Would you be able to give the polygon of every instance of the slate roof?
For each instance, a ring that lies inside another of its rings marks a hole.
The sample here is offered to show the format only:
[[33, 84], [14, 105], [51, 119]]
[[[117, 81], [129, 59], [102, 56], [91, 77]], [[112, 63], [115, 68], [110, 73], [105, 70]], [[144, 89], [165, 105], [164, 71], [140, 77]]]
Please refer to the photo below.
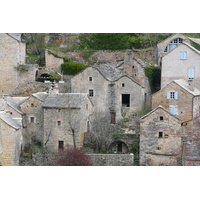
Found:
[[174, 80], [173, 82], [177, 83], [177, 84], [190, 93], [195, 96], [200, 95], [200, 91], [196, 88], [194, 86], [194, 91], [190, 90], [189, 87], [188, 81], [183, 79], [178, 79], [180, 80]]
[[102, 76], [109, 81], [113, 81], [112, 82], [116, 81], [125, 76], [129, 78], [134, 82], [142, 87], [145, 87], [142, 84], [137, 81], [132, 77], [125, 71], [121, 69], [117, 68], [120, 67], [116, 64], [110, 63], [106, 64], [102, 64], [93, 66], [93, 68], [97, 69]]
[[22, 42], [21, 39], [21, 33], [7, 33], [8, 35], [18, 41]]
[[83, 102], [89, 96], [85, 93], [60, 93], [53, 97], [54, 96], [49, 96], [45, 101], [43, 105], [43, 108], [81, 108], [81, 106]]
[[6, 100], [8, 105], [12, 107], [14, 109], [21, 114], [23, 114], [23, 113], [19, 106], [27, 99], [29, 98], [27, 97], [7, 97]]
[[0, 111], [0, 119], [4, 121], [6, 123], [12, 127], [17, 130], [21, 128], [21, 124], [19, 119], [16, 119], [12, 117], [13, 116], [9, 114], [5, 111]]
[[33, 96], [40, 100], [44, 102], [48, 96], [48, 93], [44, 92], [38, 92], [31, 95]]

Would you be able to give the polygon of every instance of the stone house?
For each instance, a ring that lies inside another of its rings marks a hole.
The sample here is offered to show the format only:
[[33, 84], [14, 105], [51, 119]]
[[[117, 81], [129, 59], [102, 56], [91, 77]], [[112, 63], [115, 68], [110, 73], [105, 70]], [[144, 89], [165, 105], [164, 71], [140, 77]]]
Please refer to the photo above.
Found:
[[98, 118], [99, 117], [106, 119], [112, 123], [118, 122], [120, 120], [124, 117], [142, 110], [144, 107], [145, 102], [149, 98], [143, 85], [125, 72], [123, 69], [120, 69], [120, 65], [112, 64], [102, 64], [93, 67], [89, 67], [82, 71], [71, 79], [71, 88], [73, 93], [79, 92], [80, 93], [87, 93], [92, 101], [94, 105], [94, 117]]
[[141, 118], [140, 125], [140, 165], [180, 165], [181, 163], [182, 156], [181, 152], [182, 148], [181, 131], [181, 123], [180, 119], [173, 115], [167, 110], [163, 106], [159, 106], [154, 109], [146, 115]]
[[36, 65], [29, 65], [25, 64], [26, 52], [26, 45], [23, 41], [21, 37], [21, 34], [12, 33], [8, 34], [4, 33], [0, 33], [0, 69], [1, 67], [0, 74], [0, 94], [8, 94], [8, 95], [12, 94], [15, 88], [19, 85], [26, 82], [35, 80]]
[[194, 82], [194, 86], [198, 88], [200, 91], [200, 74], [200, 51], [199, 51], [190, 45], [186, 43], [182, 43], [165, 55], [162, 59], [162, 63], [161, 82], [161, 89], [167, 85], [169, 83], [174, 80], [183, 79], [187, 80], [192, 78]]
[[17, 118], [13, 118], [13, 117], [10, 113], [5, 110], [4, 111], [0, 111], [0, 165], [7, 166], [15, 166], [19, 165], [19, 159], [21, 151], [23, 140], [21, 128], [21, 120], [23, 119]]
[[177, 46], [183, 42], [190, 44], [190, 41], [188, 37], [180, 33], [175, 33], [177, 34], [173, 34], [169, 37], [157, 44], [158, 56], [158, 63], [160, 67], [162, 64], [162, 57], [163, 57]]
[[24, 113], [23, 120], [23, 131], [24, 141], [24, 145], [29, 144], [32, 142], [43, 142], [43, 128], [44, 116], [42, 106], [48, 95], [48, 93], [44, 92], [37, 92], [39, 93], [35, 93], [26, 98], [26, 99], [21, 105], [20, 103], [20, 108], [23, 112]]
[[90, 119], [92, 114], [93, 106], [92, 101], [88, 98], [88, 94], [78, 93], [51, 93], [45, 101], [43, 105], [44, 119], [44, 145], [49, 151], [53, 152], [57, 152], [64, 149], [66, 147], [71, 146], [82, 147], [83, 145], [84, 133], [89, 131], [91, 125]]
[[154, 109], [160, 105], [161, 105], [173, 114], [175, 115], [183, 121], [187, 121], [197, 117], [200, 115], [200, 100], [199, 102], [200, 95], [200, 91], [196, 88], [195, 88], [193, 84], [193, 80], [189, 80], [189, 81], [182, 79], [178, 80], [175, 80], [170, 83], [162, 89], [152, 95], [152, 109]]

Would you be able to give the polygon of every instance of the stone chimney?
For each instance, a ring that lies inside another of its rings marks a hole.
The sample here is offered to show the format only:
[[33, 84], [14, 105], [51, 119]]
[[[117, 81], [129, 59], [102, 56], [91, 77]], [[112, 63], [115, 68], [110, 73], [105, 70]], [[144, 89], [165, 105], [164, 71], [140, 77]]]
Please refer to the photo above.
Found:
[[194, 91], [194, 79], [188, 79], [188, 89], [192, 91]]
[[58, 84], [54, 82], [52, 82], [51, 88], [49, 90], [49, 95], [50, 97], [54, 97], [58, 94], [59, 94]]

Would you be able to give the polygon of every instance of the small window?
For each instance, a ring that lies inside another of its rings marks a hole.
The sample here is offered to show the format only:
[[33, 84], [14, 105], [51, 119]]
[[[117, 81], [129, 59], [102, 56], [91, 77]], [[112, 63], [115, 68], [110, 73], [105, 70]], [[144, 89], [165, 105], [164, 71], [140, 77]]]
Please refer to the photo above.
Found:
[[92, 77], [89, 77], [89, 81], [92, 82]]
[[35, 120], [34, 117], [30, 117], [30, 122], [33, 123], [34, 123]]
[[159, 132], [159, 138], [162, 138], [163, 136], [163, 132]]
[[58, 147], [59, 151], [63, 151], [64, 149], [64, 141], [58, 141]]
[[122, 87], [125, 87], [125, 85], [126, 84], [122, 83]]
[[89, 96], [92, 97], [94, 96], [94, 91], [93, 90], [89, 90]]
[[31, 103], [31, 107], [34, 107], [34, 105], [35, 104]]
[[58, 112], [60, 112], [60, 109], [57, 109]]
[[165, 138], [168, 138], [168, 134], [165, 134]]
[[163, 116], [160, 116], [160, 121], [163, 121]]
[[162, 148], [158, 147], [157, 146], [157, 150], [160, 150]]
[[181, 51], [180, 54], [180, 60], [186, 60], [187, 54], [187, 52], [183, 51]]
[[176, 99], [177, 101], [178, 97], [178, 92], [167, 92], [167, 99]]
[[60, 126], [61, 126], [61, 121], [57, 121], [57, 125]]
[[111, 112], [111, 123], [113, 123], [113, 125], [116, 121], [116, 113], [115, 112]]

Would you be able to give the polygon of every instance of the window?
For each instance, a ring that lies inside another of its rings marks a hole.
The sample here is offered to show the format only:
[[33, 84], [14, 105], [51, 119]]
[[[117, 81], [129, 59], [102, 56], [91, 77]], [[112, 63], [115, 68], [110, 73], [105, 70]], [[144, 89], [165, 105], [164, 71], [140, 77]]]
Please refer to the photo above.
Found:
[[34, 105], [35, 104], [31, 103], [31, 107], [34, 107]]
[[159, 136], [157, 137], [162, 138], [163, 136], [163, 132], [159, 132]]
[[130, 94], [122, 94], [122, 106], [125, 107], [130, 107]]
[[175, 48], [175, 47], [181, 43], [182, 43], [183, 39], [181, 38], [176, 38], [172, 40], [167, 44], [167, 45], [164, 50], [164, 53], [166, 53], [170, 51]]
[[180, 54], [180, 60], [186, 60], [187, 54], [187, 52], [183, 51], [181, 51]]
[[178, 92], [167, 92], [167, 99], [176, 99], [177, 101], [178, 97]]
[[94, 91], [93, 90], [89, 90], [89, 96], [92, 97], [94, 96]]
[[113, 125], [116, 121], [116, 113], [115, 112], [111, 112], [111, 123], [113, 123]]
[[92, 77], [89, 77], [89, 81], [92, 82]]
[[193, 79], [194, 77], [194, 68], [188, 68], [188, 77], [189, 79]]
[[160, 121], [163, 121], [163, 116], [160, 116]]
[[30, 122], [33, 123], [34, 123], [35, 120], [34, 117], [30, 117]]
[[170, 113], [174, 115], [177, 115], [177, 107], [173, 106], [170, 106]]
[[122, 87], [125, 87], [125, 85], [126, 84], [122, 83]]
[[61, 126], [61, 121], [57, 121], [57, 125], [60, 126]]
[[63, 151], [64, 149], [64, 141], [58, 141], [58, 147], [59, 151]]

